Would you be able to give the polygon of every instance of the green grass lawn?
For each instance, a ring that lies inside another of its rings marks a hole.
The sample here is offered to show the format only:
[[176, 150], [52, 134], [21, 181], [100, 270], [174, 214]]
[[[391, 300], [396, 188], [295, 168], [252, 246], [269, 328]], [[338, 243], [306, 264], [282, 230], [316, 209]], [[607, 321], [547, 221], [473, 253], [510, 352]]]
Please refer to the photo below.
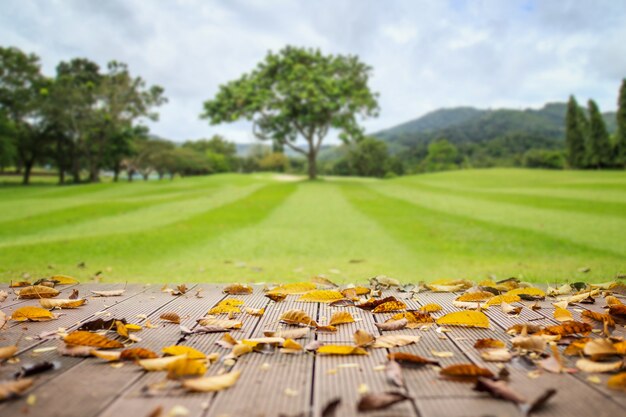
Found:
[[[566, 280], [609, 280], [626, 271], [626, 173], [495, 169], [439, 173], [381, 181], [377, 180], [328, 178], [318, 182], [292, 181], [273, 175], [220, 175], [176, 180], [58, 187], [46, 182], [28, 187], [10, 185], [0, 186], [0, 280], [19, 279], [25, 272], [36, 278], [59, 272], [87, 279], [100, 270], [105, 281], [181, 282], [202, 281], [296, 281], [320, 274], [341, 282], [362, 281], [373, 275], [384, 274], [408, 281], [456, 278], [483, 279], [492, 275], [501, 278], [516, 276], [532, 281], [551, 283]], [[589, 273], [578, 272], [583, 267], [590, 267]], [[76, 266], [83, 261], [86, 268]]]

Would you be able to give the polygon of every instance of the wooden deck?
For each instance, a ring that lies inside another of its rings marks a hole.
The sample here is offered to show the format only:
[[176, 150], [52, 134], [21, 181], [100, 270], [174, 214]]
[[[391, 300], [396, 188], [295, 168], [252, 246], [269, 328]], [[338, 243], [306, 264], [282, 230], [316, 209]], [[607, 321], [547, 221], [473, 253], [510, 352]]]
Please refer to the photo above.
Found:
[[[159, 352], [161, 348], [181, 342], [180, 326], [158, 320], [161, 313], [173, 311], [181, 315], [183, 325], [193, 328], [196, 319], [225, 297], [221, 286], [200, 284], [181, 297], [162, 292], [160, 286], [129, 285], [121, 297], [89, 298], [89, 302], [79, 309], [57, 311], [61, 316], [54, 321], [19, 323], [9, 321], [0, 334], [0, 347], [19, 341], [19, 362], [11, 361], [0, 366], [0, 380], [11, 379], [23, 364], [46, 360], [54, 362], [58, 368], [37, 375], [35, 385], [21, 397], [0, 403], [0, 416], [47, 416], [80, 417], [147, 416], [160, 405], [165, 417], [174, 407], [187, 412], [173, 415], [237, 417], [252, 416], [287, 416], [320, 417], [325, 405], [335, 398], [342, 399], [335, 416], [357, 416], [356, 405], [362, 391], [377, 392], [396, 390], [387, 380], [379, 365], [386, 363], [387, 349], [371, 349], [368, 356], [325, 356], [251, 353], [240, 358], [234, 368], [243, 371], [235, 387], [216, 393], [193, 394], [182, 392], [173, 382], [170, 389], [150, 390], [151, 385], [164, 380], [164, 373], [147, 373], [128, 361], [118, 368], [99, 359], [61, 356], [56, 350], [41, 349], [61, 345], [60, 340], [39, 340], [36, 335], [62, 327], [73, 330], [82, 322], [98, 317], [126, 318], [129, 323], [145, 323], [148, 319], [159, 327], [138, 332], [142, 340], [136, 345]], [[472, 390], [473, 384], [442, 380], [434, 367], [403, 370], [408, 394], [414, 399], [394, 405], [386, 410], [365, 413], [374, 416], [458, 417], [483, 416], [520, 416], [518, 409], [512, 404]], [[508, 364], [511, 387], [530, 399], [550, 387], [559, 391], [536, 416], [575, 416], [614, 417], [626, 415], [626, 394], [606, 388], [606, 375], [598, 375], [599, 382], [586, 373], [562, 374], [540, 373], [531, 378], [528, 370]], [[453, 357], [438, 358], [443, 366], [471, 362], [498, 372], [498, 365], [484, 362], [473, 345], [476, 339], [488, 337], [510, 341], [504, 330], [515, 323], [555, 324], [552, 305], [545, 301], [540, 310], [523, 309], [521, 316], [512, 318], [493, 307], [486, 311], [491, 321], [491, 329], [451, 328], [449, 332], [410, 330], [398, 331], [402, 333], [420, 333], [420, 343], [390, 350], [411, 352], [428, 357], [440, 351], [453, 352]], [[266, 314], [258, 318], [242, 313], [243, 328], [230, 333], [238, 339], [262, 335], [264, 330], [281, 328], [277, 317], [290, 308], [304, 309], [323, 324], [337, 309], [323, 304], [297, 302], [295, 295], [280, 303], [270, 302], [256, 286], [254, 294], [234, 297], [243, 299], [248, 307], [267, 307]], [[353, 331], [360, 328], [378, 336], [375, 320], [385, 320], [388, 315], [374, 315], [353, 307], [343, 307], [360, 321], [340, 326], [337, 334], [311, 332], [310, 338], [326, 342], [351, 344]], [[214, 344], [223, 334], [191, 335], [184, 343], [206, 353], [217, 352], [224, 356], [228, 351]], [[433, 316], [456, 310], [451, 303], [456, 294], [424, 293], [417, 296], [418, 301], [408, 300], [409, 308], [432, 302], [440, 303], [446, 310]], [[38, 300], [19, 300], [12, 294], [0, 306], [8, 316], [18, 307], [38, 304]], [[83, 296], [93, 289], [119, 289], [120, 285], [81, 284], [76, 287]], [[581, 304], [570, 308], [577, 317], [578, 309], [601, 309], [601, 304]], [[219, 373], [220, 363], [211, 366], [207, 375]], [[65, 286], [59, 298], [66, 298], [73, 286]], [[619, 325], [614, 334], [623, 336], [626, 332]], [[196, 298], [194, 290], [201, 287], [203, 298]], [[400, 299], [404, 294], [392, 291]]]

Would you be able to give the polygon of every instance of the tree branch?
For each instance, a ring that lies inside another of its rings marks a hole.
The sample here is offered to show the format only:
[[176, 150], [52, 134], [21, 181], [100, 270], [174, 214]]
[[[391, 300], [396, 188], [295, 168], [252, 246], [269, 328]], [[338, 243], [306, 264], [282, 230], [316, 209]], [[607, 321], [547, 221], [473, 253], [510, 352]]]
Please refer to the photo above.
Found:
[[293, 144], [287, 140], [288, 141], [284, 141], [285, 144], [293, 150], [308, 156], [309, 154], [310, 153], [301, 148]]

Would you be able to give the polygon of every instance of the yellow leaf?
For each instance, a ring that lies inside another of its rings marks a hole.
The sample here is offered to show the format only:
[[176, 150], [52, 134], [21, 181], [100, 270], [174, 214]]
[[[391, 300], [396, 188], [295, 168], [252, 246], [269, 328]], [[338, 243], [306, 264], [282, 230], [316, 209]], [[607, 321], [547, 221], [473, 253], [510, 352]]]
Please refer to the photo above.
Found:
[[241, 371], [237, 370], [221, 375], [202, 378], [188, 379], [182, 382], [182, 386], [189, 391], [198, 392], [214, 392], [229, 388], [235, 384], [240, 375]]
[[205, 359], [207, 355], [191, 347], [186, 346], [182, 345], [173, 345], [163, 348], [162, 347], [162, 351], [165, 355], [174, 356], [186, 355], [190, 359]]
[[268, 292], [268, 294], [302, 294], [317, 288], [314, 283], [306, 282], [295, 283], [285, 284], [275, 288]]
[[438, 304], [434, 303], [430, 303], [423, 306], [418, 310], [429, 313], [441, 311], [442, 309], [442, 307]]
[[0, 360], [2, 360], [7, 359], [12, 357], [17, 353], [18, 349], [16, 345], [9, 345], [11, 346], [6, 346], [0, 347]]
[[56, 319], [56, 317], [49, 311], [39, 307], [27, 306], [16, 309], [12, 314], [11, 319], [17, 321], [24, 321], [28, 320], [33, 321], [46, 321]]
[[329, 323], [330, 326], [335, 326], [339, 324], [354, 323], [355, 321], [351, 314], [348, 312], [337, 312], [333, 314]]
[[126, 329], [130, 332], [133, 332], [142, 330], [142, 326], [141, 325], [133, 324], [127, 324], [125, 325]]
[[317, 327], [317, 323], [303, 310], [294, 309], [286, 312], [281, 315], [280, 320], [288, 324], [292, 324], [296, 325], [301, 324], [308, 326]]
[[50, 309], [56, 308], [67, 309], [77, 308], [85, 304], [86, 299], [75, 299], [77, 300], [69, 299], [47, 299], [43, 298], [39, 300], [40, 304], [43, 308]]
[[485, 307], [488, 307], [494, 305], [500, 305], [503, 301], [507, 303], [513, 303], [521, 301], [521, 298], [517, 295], [498, 295], [500, 296], [495, 296], [490, 299], [485, 303]]
[[247, 285], [241, 284], [232, 284], [227, 286], [226, 286], [223, 291], [224, 293], [232, 295], [243, 295], [250, 294], [253, 292], [253, 288]]
[[509, 291], [504, 294], [506, 296], [515, 295], [519, 296], [523, 295], [535, 297], [545, 297], [546, 295], [544, 291], [538, 288], [532, 287], [526, 287], [524, 288], [520, 288], [514, 289]]
[[626, 392], [626, 372], [622, 372], [620, 373], [612, 376], [608, 379], [607, 383], [609, 388], [617, 390], [621, 390]]
[[236, 313], [242, 312], [238, 306], [245, 304], [242, 300], [234, 299], [227, 299], [218, 303], [218, 304], [208, 311], [209, 315], [221, 314]]
[[53, 288], [45, 286], [39, 285], [34, 285], [32, 286], [25, 287], [18, 291], [17, 295], [21, 299], [30, 299], [49, 298], [56, 297], [59, 293], [59, 291]]
[[107, 361], [116, 361], [120, 360], [121, 354], [121, 352], [111, 352], [95, 350], [91, 350], [91, 355]]
[[465, 293], [461, 295], [455, 299], [456, 301], [465, 302], [485, 301], [495, 296], [491, 292], [485, 291], [480, 291], [478, 292], [471, 292]]
[[110, 339], [104, 336], [86, 331], [75, 331], [64, 337], [65, 344], [97, 347], [105, 349], [118, 348], [124, 347], [124, 345], [118, 341]]
[[285, 353], [293, 353], [297, 352], [302, 351], [303, 347], [298, 343], [291, 339], [286, 339], [283, 344], [281, 351]]
[[562, 308], [563, 307], [556, 306], [554, 312], [554, 319], [561, 322], [569, 321], [573, 320], [573, 317], [571, 312], [566, 309]]
[[51, 282], [52, 281], [56, 281], [58, 286], [59, 285], [70, 285], [77, 284], [80, 282], [74, 278], [70, 276], [64, 275], [55, 275], [50, 277]]
[[185, 361], [187, 358], [187, 356], [183, 354], [183, 355], [172, 356], [168, 356], [160, 358], [146, 359], [139, 360], [137, 363], [146, 371], [164, 371], [166, 370], [175, 363], [179, 361]]
[[437, 319], [436, 323], [440, 325], [462, 326], [471, 327], [476, 327], [489, 328], [489, 319], [484, 313], [477, 311], [462, 311], [458, 312], [449, 313]]
[[278, 293], [267, 293], [265, 296], [275, 302], [280, 302], [286, 299], [287, 295], [288, 294]]
[[355, 342], [355, 345], [359, 347], [363, 347], [371, 344], [374, 343], [375, 339], [373, 335], [364, 330], [359, 329], [354, 333], [353, 337]]
[[317, 349], [317, 353], [321, 355], [367, 355], [368, 353], [363, 348], [355, 346], [343, 345], [323, 345]]
[[204, 375], [207, 370], [207, 364], [205, 360], [199, 359], [192, 359], [188, 357], [182, 360], [175, 361], [166, 366], [168, 373], [168, 378], [173, 379], [181, 376], [196, 375]]
[[334, 290], [312, 290], [302, 295], [298, 300], [302, 302], [313, 302], [328, 303], [334, 301], [345, 298], [341, 292]]
[[395, 301], [389, 301], [379, 305], [375, 307], [372, 311], [374, 313], [385, 313], [389, 312], [406, 310], [406, 304], [401, 301], [397, 300]]
[[474, 348], [479, 349], [485, 349], [504, 348], [506, 347], [505, 343], [499, 340], [490, 338], [487, 338], [483, 339], [477, 339], [474, 345]]

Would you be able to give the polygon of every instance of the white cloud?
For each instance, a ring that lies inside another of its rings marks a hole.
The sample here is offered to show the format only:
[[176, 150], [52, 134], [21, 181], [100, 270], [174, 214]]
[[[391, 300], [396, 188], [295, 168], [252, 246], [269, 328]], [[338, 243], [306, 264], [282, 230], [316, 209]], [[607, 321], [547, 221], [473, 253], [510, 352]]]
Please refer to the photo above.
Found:
[[164, 86], [170, 102], [161, 109], [160, 121], [151, 126], [153, 133], [179, 141], [219, 133], [241, 142], [253, 140], [248, 123], [213, 126], [198, 118], [204, 101], [215, 93], [219, 85], [254, 67], [270, 49], [276, 50], [288, 44], [317, 47], [329, 52], [357, 54], [374, 69], [372, 88], [380, 93], [381, 116], [365, 122], [366, 129], [373, 131], [406, 121], [442, 106], [469, 105], [481, 107], [511, 106], [516, 108], [540, 105], [547, 101], [565, 100], [569, 94], [576, 94], [581, 102], [593, 96], [604, 110], [614, 109], [619, 82], [626, 74], [626, 57], [622, 46], [626, 41], [626, 30], [622, 23], [626, 17], [626, 3], [611, 1], [482, 1], [344, 0], [319, 0], [314, 2], [283, 0], [244, 1], [164, 0], [56, 0], [45, 2], [5, 1], [0, 3], [0, 37], [3, 45], [14, 45], [42, 56], [45, 72], [52, 75], [58, 61], [84, 55], [104, 66], [110, 58], [127, 62], [133, 72], [150, 82]]

